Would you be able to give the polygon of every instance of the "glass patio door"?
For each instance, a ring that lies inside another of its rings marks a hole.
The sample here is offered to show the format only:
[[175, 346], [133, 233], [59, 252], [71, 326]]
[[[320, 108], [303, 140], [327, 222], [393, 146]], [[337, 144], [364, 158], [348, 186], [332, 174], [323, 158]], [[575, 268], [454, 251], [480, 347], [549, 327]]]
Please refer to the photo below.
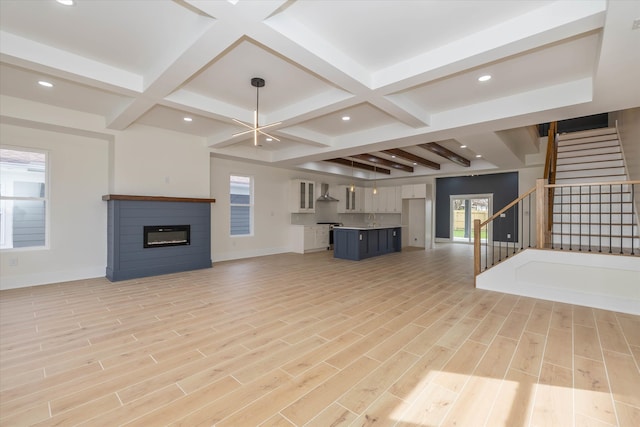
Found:
[[[492, 195], [457, 195], [451, 197], [451, 224], [450, 237], [452, 242], [473, 243], [473, 220], [478, 219], [482, 222], [490, 217], [492, 210]], [[486, 242], [487, 236], [487, 232], [483, 231], [481, 235], [481, 240]]]

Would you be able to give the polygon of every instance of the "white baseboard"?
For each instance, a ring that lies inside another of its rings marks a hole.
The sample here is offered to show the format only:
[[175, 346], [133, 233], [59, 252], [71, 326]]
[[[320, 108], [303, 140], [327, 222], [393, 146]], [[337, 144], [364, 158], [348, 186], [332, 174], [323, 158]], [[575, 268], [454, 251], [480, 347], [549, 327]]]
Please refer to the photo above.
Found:
[[105, 277], [106, 265], [70, 270], [58, 271], [39, 273], [35, 273], [7, 276], [3, 276], [0, 282], [0, 290], [4, 290], [22, 288], [71, 281], [91, 279]]
[[215, 268], [215, 262], [229, 261], [238, 259], [251, 258], [255, 257], [285, 253], [291, 252], [291, 248], [285, 247], [283, 248], [280, 247], [276, 248], [264, 248], [256, 250], [240, 251], [220, 253], [212, 253], [212, 258]]

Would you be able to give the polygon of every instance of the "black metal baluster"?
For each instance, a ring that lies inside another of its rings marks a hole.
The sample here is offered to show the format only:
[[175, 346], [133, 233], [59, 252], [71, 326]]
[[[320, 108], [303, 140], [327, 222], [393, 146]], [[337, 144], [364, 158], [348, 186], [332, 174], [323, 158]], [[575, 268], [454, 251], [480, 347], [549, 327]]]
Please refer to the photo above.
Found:
[[[495, 255], [495, 239], [492, 232], [491, 241], [491, 245], [492, 263], [492, 267], [495, 263], [494, 257]], [[494, 220], [494, 222], [492, 224], [496, 222]], [[487, 237], [489, 237], [488, 235]]]
[[[550, 230], [551, 244], [551, 249], [555, 249], [554, 238], [554, 227], [557, 223], [555, 220], [555, 210], [559, 205], [561, 210], [561, 202], [559, 203], [555, 203], [555, 198], [558, 193], [556, 188], [555, 190], [554, 188], [553, 207], [553, 211], [552, 209], [551, 214], [552, 218], [548, 220], [551, 221], [552, 225]], [[551, 203], [551, 200], [549, 200], [549, 203]]]
[[603, 216], [602, 207], [602, 185], [599, 185], [599, 214], [598, 212], [599, 220], [598, 224], [599, 232], [598, 230], [599, 240], [599, 251], [601, 254], [602, 250], [602, 241], [603, 237], [601, 229], [602, 227]]
[[563, 230], [564, 226], [563, 222], [564, 204], [564, 188], [566, 187], [559, 187], [561, 188], [561, 192], [560, 201], [561, 201], [560, 206], [560, 249], [563, 250]]
[[[506, 236], [506, 243], [505, 258], [506, 260], [509, 256], [509, 236]], [[508, 212], [510, 212], [510, 210], [507, 210], [504, 215], [508, 215]], [[506, 220], [506, 216], [505, 217]], [[509, 234], [508, 232], [507, 234]], [[513, 215], [512, 216], [513, 218]]]
[[499, 252], [498, 261], [499, 263], [502, 259], [501, 256], [502, 238], [501, 230], [501, 226], [500, 226], [502, 221], [500, 220], [498, 223], [499, 227], [498, 228], [498, 235], [500, 236], [499, 245]]
[[591, 252], [591, 238], [592, 234], [591, 215], [591, 211], [592, 213], [591, 206], [592, 202], [591, 189], [591, 185], [589, 185], [588, 206], [588, 251]]
[[[484, 244], [485, 246], [485, 271], [488, 267], [488, 229], [489, 225], [487, 224], [486, 223], [485, 227], [487, 231], [487, 237]], [[481, 235], [482, 237], [482, 229], [481, 227], [480, 234], [480, 238], [482, 242], [482, 240]]]
[[623, 254], [623, 232], [624, 222], [623, 217], [624, 219], [623, 210], [623, 184], [620, 184], [620, 254]]
[[579, 249], [577, 250], [581, 251], [582, 249], [582, 196], [582, 186], [581, 186], [577, 189], [579, 189], [578, 196], [579, 200], [578, 207], [579, 212], [578, 216], [579, 226], [579, 241], [578, 245]]
[[[632, 241], [631, 248], [631, 255], [635, 255], [634, 251], [635, 235], [634, 230], [635, 224], [633, 220], [633, 215], [632, 213], [630, 222], [631, 224], [631, 237]], [[634, 195], [635, 191], [635, 184], [631, 184], [631, 209], [633, 213], [633, 208], [635, 205]]]
[[520, 228], [519, 236], [520, 242], [521, 243], [520, 250], [523, 250], [524, 246], [524, 235], [523, 237], [524, 226], [523, 222], [524, 218], [524, 210], [523, 208], [524, 200], [523, 200], [519, 203], [520, 207], [519, 211], [520, 215], [520, 220], [519, 224]]
[[573, 212], [573, 198], [572, 200], [573, 194], [573, 187], [571, 186], [568, 188], [570, 189], [569, 200], [569, 249], [571, 252], [572, 248], [572, 242], [573, 232], [572, 228], [573, 224], [572, 216]]
[[613, 204], [612, 197], [612, 186], [610, 183], [609, 188], [609, 218], [609, 252], [611, 255], [612, 251], [612, 223], [613, 225], [612, 218], [612, 208]]

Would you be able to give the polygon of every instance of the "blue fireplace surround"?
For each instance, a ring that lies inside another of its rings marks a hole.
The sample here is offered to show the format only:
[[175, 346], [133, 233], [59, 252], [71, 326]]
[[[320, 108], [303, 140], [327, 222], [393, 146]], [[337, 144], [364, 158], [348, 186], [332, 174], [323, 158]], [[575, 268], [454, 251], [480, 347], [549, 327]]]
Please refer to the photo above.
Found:
[[[108, 203], [107, 243], [108, 247], [106, 276], [111, 282], [212, 267], [211, 252], [211, 205], [216, 199], [182, 198], [170, 197], [114, 195], [106, 195], [101, 198]], [[190, 245], [144, 248], [144, 226], [164, 226], [177, 225], [190, 225]]]

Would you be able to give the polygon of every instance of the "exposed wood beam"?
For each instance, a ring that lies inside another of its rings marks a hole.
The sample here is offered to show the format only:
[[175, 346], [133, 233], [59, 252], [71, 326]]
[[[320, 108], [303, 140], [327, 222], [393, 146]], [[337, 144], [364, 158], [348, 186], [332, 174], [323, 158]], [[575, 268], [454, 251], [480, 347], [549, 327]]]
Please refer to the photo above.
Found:
[[421, 157], [408, 152], [401, 149], [391, 149], [387, 150], [383, 150], [382, 152], [402, 158], [416, 163], [429, 168], [436, 170], [440, 170], [440, 164]]
[[374, 155], [368, 154], [361, 154], [352, 156], [351, 157], [377, 164], [377, 165], [381, 165], [390, 167], [394, 169], [401, 170], [413, 173], [414, 169], [413, 167], [396, 162], [385, 159]]
[[329, 159], [325, 160], [325, 161], [339, 164], [355, 168], [378, 172], [384, 174], [390, 175], [391, 171], [385, 168], [357, 162], [343, 158], [335, 158], [333, 159]]
[[430, 142], [432, 143], [420, 144], [418, 146], [443, 157], [453, 162], [466, 167], [470, 167], [470, 161], [467, 159], [434, 142]]

